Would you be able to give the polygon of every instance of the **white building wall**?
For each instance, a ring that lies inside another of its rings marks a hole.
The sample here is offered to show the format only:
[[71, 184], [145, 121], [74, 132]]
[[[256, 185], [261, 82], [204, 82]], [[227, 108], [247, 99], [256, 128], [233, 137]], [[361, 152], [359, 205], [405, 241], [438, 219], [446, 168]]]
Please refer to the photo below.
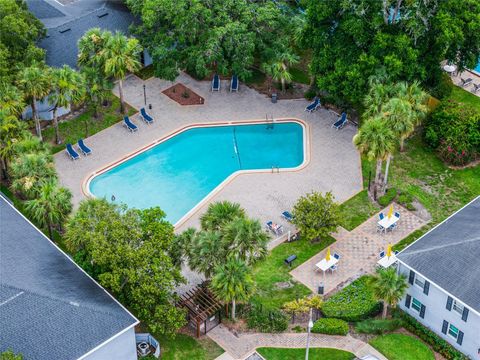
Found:
[[[425, 314], [423, 319], [419, 317], [419, 312], [412, 308], [411, 303], [409, 308], [405, 307], [406, 295], [398, 304], [400, 308], [447, 341], [458, 350], [467, 355], [473, 360], [480, 360], [480, 316], [469, 308], [468, 316], [466, 321], [462, 320], [462, 315], [454, 310], [448, 310], [446, 306], [448, 295], [444, 290], [430, 283], [428, 295], [424, 294], [423, 289], [414, 283], [410, 285], [406, 293], [412, 297], [411, 302], [415, 298], [425, 306]], [[462, 344], [460, 346], [453, 337], [447, 334], [442, 334], [442, 326], [444, 320], [453, 325], [464, 333]], [[399, 263], [399, 269], [408, 279], [410, 271], [405, 265]], [[416, 276], [421, 276], [421, 274], [416, 274]]]
[[129, 330], [113, 339], [89, 355], [81, 359], [90, 360], [137, 360], [136, 348], [135, 333], [134, 327], [129, 329]]

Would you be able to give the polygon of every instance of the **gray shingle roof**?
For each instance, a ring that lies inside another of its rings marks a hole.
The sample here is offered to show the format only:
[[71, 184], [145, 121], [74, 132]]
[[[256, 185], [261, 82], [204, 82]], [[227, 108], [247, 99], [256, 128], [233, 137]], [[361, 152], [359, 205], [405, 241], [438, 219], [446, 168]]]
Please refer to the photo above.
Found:
[[399, 260], [436, 284], [474, 310], [480, 313], [480, 196], [409, 246], [398, 255]]
[[136, 324], [137, 320], [76, 265], [0, 196], [0, 348], [0, 352], [9, 349], [23, 354], [25, 360], [34, 359], [65, 360], [78, 358], [122, 331]]

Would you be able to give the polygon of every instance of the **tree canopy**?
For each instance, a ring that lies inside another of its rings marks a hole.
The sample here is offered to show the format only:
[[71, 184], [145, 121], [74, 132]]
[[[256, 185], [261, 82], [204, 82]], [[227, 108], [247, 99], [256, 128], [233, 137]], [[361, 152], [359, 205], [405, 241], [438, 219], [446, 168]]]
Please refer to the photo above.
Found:
[[174, 290], [184, 280], [178, 267], [173, 265], [169, 253], [169, 249], [174, 239], [173, 226], [164, 219], [165, 213], [158, 207], [144, 210], [128, 209], [124, 206], [112, 204], [103, 199], [91, 199], [81, 203], [78, 210], [68, 223], [66, 227], [65, 241], [68, 248], [72, 253], [81, 253], [75, 259], [98, 280], [100, 284], [108, 289], [124, 304], [132, 310], [143, 321], [147, 322], [153, 332], [171, 334], [184, 325], [185, 315], [183, 311], [175, 307], [174, 303], [177, 299]]
[[387, 76], [393, 82], [419, 80], [428, 86], [435, 86], [441, 75], [440, 62], [446, 59], [458, 65], [460, 69], [474, 66], [480, 54], [480, 0], [459, 1], [455, 0], [416, 0], [412, 1], [392, 0], [379, 1], [375, 0], [327, 1], [307, 0], [307, 24], [304, 36], [305, 44], [313, 49], [311, 69], [317, 80], [317, 87], [328, 92], [336, 102], [344, 101], [351, 105], [359, 106], [368, 87], [368, 78], [379, 73]]
[[140, 37], [143, 45], [148, 49], [154, 60], [156, 75], [171, 81], [178, 75], [178, 71], [185, 69], [190, 73], [203, 78], [215, 68], [218, 73], [225, 74], [231, 72], [244, 79], [249, 77], [251, 67], [258, 56], [264, 60], [271, 56], [272, 50], [281, 47], [281, 43], [288, 43], [295, 32], [296, 18], [282, 10], [281, 1], [215, 0], [208, 1], [198, 0], [126, 0], [127, 4], [134, 13], [141, 16], [143, 23], [136, 28], [136, 32]]

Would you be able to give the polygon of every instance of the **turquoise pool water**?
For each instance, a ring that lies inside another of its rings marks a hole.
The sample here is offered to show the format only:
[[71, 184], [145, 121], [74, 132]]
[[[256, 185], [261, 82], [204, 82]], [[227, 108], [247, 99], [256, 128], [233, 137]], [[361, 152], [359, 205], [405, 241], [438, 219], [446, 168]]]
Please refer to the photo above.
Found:
[[274, 167], [293, 168], [302, 164], [304, 159], [303, 126], [295, 122], [284, 122], [273, 125], [261, 124], [205, 127], [186, 130], [92, 179], [89, 185], [90, 192], [97, 197], [106, 197], [109, 201], [114, 194], [116, 202], [126, 203], [129, 207], [144, 208], [159, 206], [167, 213], [167, 220], [174, 224], [179, 220], [230, 175], [239, 170], [270, 169]]

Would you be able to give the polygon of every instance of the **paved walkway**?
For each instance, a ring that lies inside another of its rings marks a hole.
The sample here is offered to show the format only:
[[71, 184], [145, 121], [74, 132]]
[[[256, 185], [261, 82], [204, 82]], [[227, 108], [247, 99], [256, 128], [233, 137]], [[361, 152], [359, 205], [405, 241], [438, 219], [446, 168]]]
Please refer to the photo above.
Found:
[[272, 115], [276, 118], [299, 118], [306, 122], [310, 131], [311, 153], [310, 163], [301, 171], [280, 173], [260, 173], [240, 175], [229, 183], [194, 214], [188, 221], [176, 229], [180, 231], [189, 226], [197, 226], [199, 216], [210, 202], [226, 199], [240, 203], [250, 216], [257, 218], [263, 222], [270, 220], [282, 224], [288, 230], [290, 225], [280, 218], [280, 214], [285, 210], [289, 210], [298, 197], [312, 190], [324, 192], [332, 191], [338, 202], [343, 202], [362, 189], [362, 184], [359, 155], [352, 143], [352, 138], [356, 132], [356, 127], [348, 126], [340, 131], [331, 128], [331, 124], [336, 120], [336, 115], [324, 109], [320, 109], [312, 114], [303, 111], [308, 102], [304, 100], [282, 100], [273, 105], [267, 97], [242, 84], [239, 93], [231, 93], [226, 90], [226, 82], [222, 82], [222, 91], [218, 93], [210, 93], [210, 82], [199, 82], [182, 73], [177, 80], [189, 87], [205, 99], [205, 105], [191, 106], [180, 106], [160, 92], [173, 83], [154, 78], [144, 81], [134, 76], [128, 77], [124, 83], [125, 100], [137, 109], [144, 106], [143, 85], [146, 84], [147, 102], [152, 104], [151, 114], [155, 117], [155, 123], [149, 126], [140, 121], [137, 114], [131, 117], [140, 129], [132, 135], [119, 123], [88, 138], [85, 142], [95, 151], [92, 155], [74, 162], [70, 161], [63, 151], [55, 155], [55, 162], [61, 183], [72, 191], [74, 204], [77, 205], [85, 196], [82, 191], [82, 183], [93, 172], [123, 158], [129, 154], [187, 125], [198, 123], [208, 123], [224, 121], [233, 122], [241, 120], [264, 119], [266, 114]]
[[[392, 232], [384, 233], [380, 233], [376, 231], [378, 218], [378, 214], [372, 217], [350, 232], [342, 228], [337, 233], [333, 235], [337, 241], [331, 247], [331, 254], [338, 253], [341, 257], [338, 263], [338, 269], [334, 272], [327, 272], [324, 276], [322, 271], [316, 268], [315, 264], [325, 258], [326, 250], [319, 253], [307, 261], [290, 272], [293, 277], [308, 287], [316, 293], [319, 283], [324, 281], [325, 291], [325, 295], [338, 287], [342, 287], [353, 279], [363, 274], [373, 272], [378, 260], [378, 255], [382, 250], [386, 250], [389, 243], [393, 245], [413, 232], [425, 225], [425, 221], [415, 215], [399, 205], [394, 204], [395, 211], [400, 212], [401, 216], [396, 229]], [[387, 207], [382, 211], [385, 215], [388, 211]]]
[[[257, 347], [274, 347], [297, 348], [302, 348], [306, 347], [306, 339], [307, 335], [304, 333], [281, 333], [277, 334], [263, 333], [255, 333], [241, 334], [236, 336], [221, 324], [211, 330], [207, 335], [224, 349], [228, 354], [221, 359], [244, 359], [254, 351]], [[357, 357], [361, 357], [370, 354], [377, 356], [381, 360], [387, 360], [384, 356], [368, 344], [362, 341], [349, 336], [335, 336], [319, 334], [311, 334], [310, 343], [310, 347], [336, 348], [354, 353]]]

